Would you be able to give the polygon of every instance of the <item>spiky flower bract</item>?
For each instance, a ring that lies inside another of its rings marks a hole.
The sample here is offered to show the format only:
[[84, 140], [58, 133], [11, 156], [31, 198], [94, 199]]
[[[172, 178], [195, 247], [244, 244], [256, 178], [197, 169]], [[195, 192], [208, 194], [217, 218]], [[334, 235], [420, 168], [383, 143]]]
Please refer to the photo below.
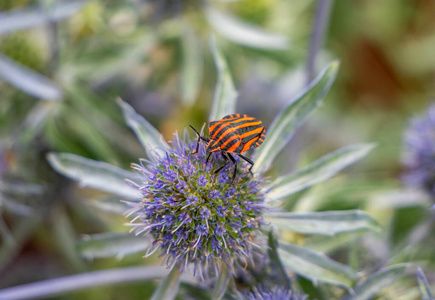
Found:
[[435, 104], [432, 104], [424, 115], [412, 119], [405, 133], [404, 144], [404, 164], [407, 169], [407, 173], [404, 177], [405, 182], [410, 186], [422, 189], [428, 193], [431, 197], [435, 199]]
[[131, 224], [136, 235], [148, 233], [154, 238], [154, 242], [147, 255], [160, 249], [168, 267], [172, 268], [175, 263], [179, 263], [182, 270], [192, 263], [201, 276], [205, 275], [204, 271], [210, 269], [214, 274], [218, 274], [219, 264], [223, 261], [231, 271], [234, 265], [245, 265], [258, 253], [261, 243], [256, 235], [263, 222], [262, 215], [264, 208], [264, 194], [261, 190], [261, 181], [252, 176], [240, 161], [236, 181], [231, 183], [233, 165], [229, 164], [216, 175], [213, 171], [225, 164], [220, 154], [213, 153], [210, 161], [206, 164], [206, 147], [201, 143], [198, 153], [192, 154], [197, 142], [185, 138], [181, 140], [176, 133], [172, 146], [162, 155], [155, 155], [149, 160], [142, 160], [140, 165], [134, 163], [133, 168], [143, 174], [143, 181], [134, 185], [141, 194], [141, 202], [133, 206], [128, 215], [134, 217]]
[[303, 300], [307, 299], [307, 295], [299, 295], [289, 290], [276, 286], [269, 290], [265, 288], [260, 288], [253, 292], [245, 293], [239, 296], [240, 299], [249, 300]]

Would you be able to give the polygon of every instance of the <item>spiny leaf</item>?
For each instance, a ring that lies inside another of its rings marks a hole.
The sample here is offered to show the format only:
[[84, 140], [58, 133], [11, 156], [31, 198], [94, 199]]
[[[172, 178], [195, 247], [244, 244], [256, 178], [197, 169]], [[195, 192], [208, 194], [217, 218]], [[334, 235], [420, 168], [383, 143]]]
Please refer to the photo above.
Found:
[[345, 296], [342, 300], [368, 300], [379, 294], [383, 289], [395, 283], [398, 278], [403, 274], [408, 264], [399, 264], [397, 265], [389, 266], [374, 273], [369, 276], [363, 281], [354, 287], [353, 292]]
[[74, 180], [78, 181], [81, 185], [90, 187], [119, 195], [128, 199], [134, 199], [138, 198], [137, 191], [127, 185], [124, 179], [134, 179], [137, 175], [132, 172], [124, 170], [104, 162], [93, 160], [69, 153], [55, 153], [53, 152], [48, 154], [47, 158], [51, 166], [60, 173]]
[[255, 172], [264, 172], [271, 166], [272, 162], [278, 153], [282, 150], [292, 137], [296, 131], [321, 104], [324, 98], [335, 80], [340, 64], [336, 61], [330, 64], [302, 93], [295, 97], [285, 109], [279, 114], [275, 118], [270, 126], [266, 131], [266, 138], [261, 147], [257, 148], [255, 164], [252, 171]]
[[213, 294], [211, 299], [215, 300], [219, 300], [222, 299], [225, 294], [226, 290], [227, 290], [228, 284], [231, 278], [231, 275], [228, 268], [225, 264], [221, 264], [221, 269], [217, 280], [215, 286], [213, 290]]
[[29, 68], [15, 61], [0, 53], [0, 77], [5, 81], [24, 92], [32, 96], [45, 100], [59, 100], [62, 98], [63, 94], [62, 90], [54, 83], [49, 79]]
[[339, 233], [364, 230], [380, 231], [380, 226], [371, 216], [364, 212], [359, 210], [346, 210], [344, 211], [307, 212], [274, 212], [267, 215], [266, 220], [270, 222], [274, 225], [283, 230], [287, 230], [304, 234], [314, 234], [332, 236]]
[[271, 230], [268, 235], [268, 247], [269, 245], [268, 253], [270, 258], [270, 262], [273, 267], [276, 268], [275, 273], [279, 278], [279, 280], [278, 284], [282, 285], [284, 287], [288, 290], [292, 289], [291, 288], [291, 281], [288, 275], [285, 271], [285, 269], [282, 263], [278, 254], [278, 248], [277, 241], [276, 241], [272, 230]]
[[168, 276], [160, 282], [159, 286], [153, 294], [151, 300], [171, 300], [175, 298], [178, 292], [180, 284], [180, 265], [177, 263], [172, 269]]
[[373, 149], [374, 145], [372, 144], [357, 144], [344, 147], [337, 150], [324, 156], [302, 169], [288, 175], [276, 179], [270, 186], [271, 190], [267, 195], [268, 199], [280, 199], [295, 193], [326, 180], [333, 176], [343, 169], [364, 157]]
[[419, 267], [417, 271], [417, 279], [418, 283], [422, 296], [422, 300], [433, 300], [435, 299], [432, 294], [429, 283], [428, 282], [424, 273], [420, 267]]
[[49, 11], [36, 7], [16, 10], [9, 12], [0, 14], [0, 34], [3, 34], [29, 28], [34, 28], [48, 23], [62, 20], [80, 11], [88, 1], [63, 1], [57, 4], [53, 5]]
[[165, 141], [163, 137], [157, 129], [153, 126], [142, 116], [136, 113], [134, 109], [130, 105], [123, 101], [119, 97], [118, 104], [122, 110], [127, 124], [135, 133], [140, 142], [144, 148], [149, 154], [151, 151], [155, 151], [160, 154], [164, 154], [165, 153], [164, 149], [169, 147]]
[[285, 267], [301, 276], [302, 276], [313, 281], [319, 281], [348, 288], [350, 288], [358, 278], [358, 275], [349, 267], [339, 263], [331, 259], [322, 253], [311, 250], [294, 245], [280, 242], [278, 252], [282, 262]]
[[209, 5], [206, 10], [207, 19], [214, 30], [229, 40], [238, 44], [255, 48], [273, 50], [284, 50], [288, 48], [290, 44], [289, 40], [285, 36], [270, 32], [252, 24], [242, 21], [231, 15], [224, 13]]
[[104, 233], [102, 234], [98, 234], [88, 235], [78, 241], [76, 245], [76, 249], [82, 257], [89, 259], [112, 257], [122, 258], [124, 256], [140, 252], [144, 252], [148, 249], [152, 242], [149, 238], [141, 237], [137, 237], [128, 233]]
[[233, 81], [227, 64], [223, 56], [220, 52], [217, 46], [215, 38], [211, 38], [210, 41], [211, 48], [218, 74], [217, 82], [214, 94], [212, 106], [209, 117], [209, 121], [220, 119], [226, 115], [234, 113], [236, 104], [237, 93], [234, 87]]

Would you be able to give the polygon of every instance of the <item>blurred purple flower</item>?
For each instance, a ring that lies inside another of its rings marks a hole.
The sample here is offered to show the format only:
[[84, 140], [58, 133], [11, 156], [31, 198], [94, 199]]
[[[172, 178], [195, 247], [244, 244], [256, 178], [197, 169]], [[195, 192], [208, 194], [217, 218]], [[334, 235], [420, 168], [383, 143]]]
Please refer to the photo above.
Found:
[[275, 286], [275, 287], [270, 290], [269, 290], [265, 288], [260, 288], [253, 292], [245, 293], [239, 296], [241, 298], [239, 299], [252, 300], [303, 300], [307, 299], [307, 295], [299, 295], [295, 293], [290, 290], [287, 290], [280, 287]]
[[406, 173], [404, 177], [404, 181], [408, 186], [422, 189], [428, 193], [431, 197], [435, 199], [435, 104], [431, 104], [424, 115], [413, 118], [405, 132], [404, 141], [404, 148], [403, 163], [406, 168]]

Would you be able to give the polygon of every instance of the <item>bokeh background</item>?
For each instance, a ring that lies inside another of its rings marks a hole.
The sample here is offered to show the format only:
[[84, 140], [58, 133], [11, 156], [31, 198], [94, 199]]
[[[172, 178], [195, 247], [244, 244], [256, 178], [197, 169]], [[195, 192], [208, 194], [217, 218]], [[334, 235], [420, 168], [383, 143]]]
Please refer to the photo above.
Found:
[[[295, 235], [287, 237], [292, 242], [311, 246], [355, 267], [370, 272], [392, 263], [415, 262], [424, 269], [430, 283], [435, 282], [435, 260], [434, 215], [427, 209], [429, 202], [425, 197], [405, 189], [402, 178], [406, 171], [402, 165], [404, 132], [411, 118], [422, 113], [435, 98], [435, 2], [428, 0], [399, 1], [395, 0], [314, 1], [280, 0], [209, 1], [191, 0], [57, 1], [0, 0], [0, 288], [81, 272], [157, 262], [157, 256], [143, 260], [141, 254], [120, 258], [89, 259], [80, 250], [80, 240], [87, 234], [111, 231], [125, 231], [125, 219], [105, 203], [119, 201], [92, 189], [85, 189], [54, 171], [45, 158], [49, 151], [69, 152], [127, 168], [145, 154], [124, 121], [115, 100], [119, 97], [129, 103], [170, 140], [174, 131], [183, 131], [189, 124], [199, 127], [207, 121], [217, 77], [210, 47], [211, 35], [215, 39], [228, 63], [238, 94], [237, 112], [250, 114], [262, 120], [268, 126], [274, 117], [328, 62], [337, 59], [341, 62], [340, 72], [323, 106], [298, 133], [281, 155], [270, 174], [281, 174], [302, 166], [339, 147], [355, 142], [375, 142], [378, 146], [369, 156], [333, 179], [310, 190], [308, 200], [298, 202], [298, 195], [287, 201], [286, 209], [297, 211], [354, 209], [366, 209], [383, 227], [382, 234], [365, 236], [352, 248], [347, 237], [331, 246], [324, 241]], [[60, 299], [131, 299], [147, 299], [155, 287], [154, 281], [113, 287], [96, 288], [64, 295]], [[414, 273], [410, 273], [382, 293], [379, 299], [420, 299]], [[302, 286], [310, 296], [322, 299], [312, 284], [306, 281]], [[251, 29], [264, 38], [248, 38]]]

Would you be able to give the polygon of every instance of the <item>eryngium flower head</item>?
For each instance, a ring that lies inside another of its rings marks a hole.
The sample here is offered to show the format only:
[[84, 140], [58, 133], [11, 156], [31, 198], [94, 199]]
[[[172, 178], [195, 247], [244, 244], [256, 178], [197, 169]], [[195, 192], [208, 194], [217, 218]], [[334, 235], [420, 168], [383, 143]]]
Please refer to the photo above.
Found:
[[176, 16], [180, 14], [185, 10], [191, 8], [195, 9], [196, 8], [200, 8], [202, 4], [202, 0], [152, 0], [147, 2], [153, 6], [152, 12], [154, 19], [155, 17], [157, 21], [161, 21], [166, 18], [171, 18]]
[[160, 248], [169, 269], [178, 262], [183, 269], [190, 264], [203, 275], [203, 271], [209, 267], [217, 275], [219, 265], [222, 261], [233, 271], [234, 263], [246, 265], [261, 246], [257, 236], [259, 227], [263, 224], [262, 215], [264, 208], [264, 194], [260, 189], [261, 181], [252, 177], [239, 163], [239, 170], [234, 183], [230, 183], [234, 167], [230, 163], [217, 174], [212, 172], [225, 163], [219, 154], [214, 153], [207, 164], [205, 146], [201, 143], [198, 154], [191, 154], [196, 146], [196, 141], [181, 140], [176, 133], [175, 138], [170, 149], [163, 155], [156, 155], [150, 160], [141, 160], [141, 165], [133, 164], [133, 168], [143, 175], [144, 181], [134, 186], [141, 192], [141, 202], [134, 206], [127, 214], [134, 217], [131, 225], [136, 235], [150, 233], [155, 240], [147, 256]]
[[407, 173], [404, 177], [405, 182], [410, 186], [420, 188], [426, 191], [430, 195], [435, 199], [435, 104], [432, 104], [424, 115], [412, 119], [405, 133], [404, 144], [404, 156], [403, 160], [404, 164], [407, 169]]
[[260, 289], [253, 292], [251, 292], [243, 294], [241, 299], [252, 300], [303, 300], [307, 299], [307, 295], [299, 295], [289, 290], [279, 287], [276, 286], [270, 290], [268, 290], [264, 288], [260, 288]]

